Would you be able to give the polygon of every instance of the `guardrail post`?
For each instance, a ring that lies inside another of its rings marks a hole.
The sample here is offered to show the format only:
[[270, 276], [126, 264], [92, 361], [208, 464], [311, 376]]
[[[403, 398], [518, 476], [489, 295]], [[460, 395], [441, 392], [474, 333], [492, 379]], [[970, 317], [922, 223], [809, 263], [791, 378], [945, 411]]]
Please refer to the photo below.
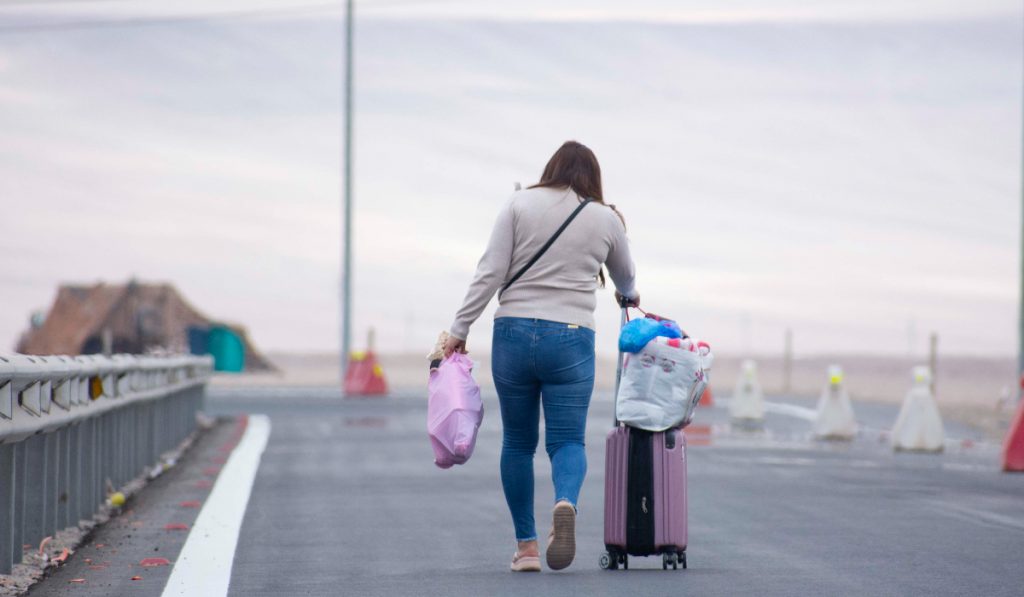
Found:
[[112, 413], [104, 417], [105, 434], [104, 432], [104, 496], [109, 491], [110, 487], [116, 484], [115, 455], [115, 443], [116, 433], [117, 413]]
[[81, 437], [80, 445], [81, 455], [81, 474], [79, 486], [79, 492], [77, 516], [79, 520], [90, 520], [96, 508], [95, 499], [95, 438], [94, 433], [95, 419], [90, 417], [84, 420], [79, 424]]
[[126, 450], [127, 446], [127, 431], [128, 425], [126, 419], [126, 413], [124, 408], [118, 410], [117, 419], [117, 434], [115, 446], [117, 462], [117, 479], [115, 482], [115, 490], [120, 488], [127, 482], [127, 465], [126, 460], [127, 454]]
[[97, 481], [98, 499], [102, 501], [106, 495], [106, 480], [109, 474], [107, 459], [109, 425], [110, 425], [109, 417], [105, 416], [97, 420], [97, 429], [96, 434], [97, 452], [96, 471], [95, 476]]
[[0, 444], [0, 574], [10, 574], [13, 565], [14, 513], [15, 478], [14, 455], [14, 446], [10, 444]]
[[23, 548], [25, 541], [24, 529], [27, 485], [26, 481], [27, 471], [27, 442], [23, 441], [14, 445], [15, 451], [15, 479], [13, 487], [15, 493], [13, 537], [13, 553], [14, 563], [22, 562]]
[[25, 487], [24, 543], [35, 545], [45, 536], [44, 525], [44, 512], [46, 501], [46, 444], [44, 435], [35, 435], [25, 440], [26, 452], [26, 465], [27, 471]]
[[167, 420], [168, 404], [161, 404], [156, 407], [155, 419], [157, 423], [158, 430], [157, 435], [157, 451], [162, 454], [166, 449], [167, 437], [169, 433]]
[[57, 482], [59, 475], [59, 438], [56, 432], [51, 432], [44, 435], [45, 447], [45, 461], [44, 474], [45, 478], [43, 498], [43, 537], [53, 535], [56, 528], [56, 499], [58, 495]]
[[61, 447], [60, 458], [60, 470], [58, 483], [57, 512], [57, 523], [56, 530], [59, 531], [69, 526], [69, 504], [70, 478], [72, 449], [70, 433], [70, 426], [59, 429]]
[[121, 408], [120, 411], [120, 430], [118, 440], [118, 452], [120, 467], [119, 475], [120, 477], [117, 487], [120, 488], [130, 480], [130, 435], [131, 431], [130, 416], [130, 409]]
[[145, 432], [144, 423], [144, 405], [135, 405], [132, 409], [133, 430], [131, 452], [133, 456], [132, 477], [140, 474], [145, 466], [144, 461], [145, 453], [141, 450], [144, 443], [143, 433]]
[[146, 407], [146, 446], [147, 461], [151, 464], [157, 463], [160, 453], [157, 449], [156, 439], [158, 427], [155, 422], [155, 416], [158, 406], [155, 404], [151, 404]]
[[127, 479], [129, 480], [135, 477], [138, 473], [137, 463], [138, 461], [137, 447], [138, 429], [138, 407], [132, 406], [126, 412], [130, 431], [126, 438], [127, 441], [128, 471]]
[[188, 390], [185, 396], [188, 414], [187, 413], [188, 432], [191, 433], [197, 429], [196, 415], [201, 406], [202, 400], [202, 393], [200, 388], [193, 388]]
[[119, 411], [112, 416], [111, 457], [111, 461], [113, 485], [115, 489], [120, 487], [122, 483], [122, 476], [121, 472], [123, 451], [122, 441], [123, 423], [122, 425], [123, 412]]
[[68, 496], [68, 526], [78, 526], [80, 519], [82, 479], [82, 462], [83, 448], [81, 428], [81, 422], [69, 426], [69, 432], [71, 448], [70, 473]]

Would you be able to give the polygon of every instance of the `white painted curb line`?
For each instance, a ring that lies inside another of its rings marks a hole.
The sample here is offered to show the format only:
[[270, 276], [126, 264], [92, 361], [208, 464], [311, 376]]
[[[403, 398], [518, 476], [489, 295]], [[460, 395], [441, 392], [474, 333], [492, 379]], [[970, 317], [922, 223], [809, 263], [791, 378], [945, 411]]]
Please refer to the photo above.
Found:
[[220, 597], [227, 596], [238, 538], [257, 471], [270, 434], [271, 426], [269, 418], [264, 415], [250, 415], [244, 435], [229, 457], [197, 518], [179, 555], [163, 592], [162, 597]]

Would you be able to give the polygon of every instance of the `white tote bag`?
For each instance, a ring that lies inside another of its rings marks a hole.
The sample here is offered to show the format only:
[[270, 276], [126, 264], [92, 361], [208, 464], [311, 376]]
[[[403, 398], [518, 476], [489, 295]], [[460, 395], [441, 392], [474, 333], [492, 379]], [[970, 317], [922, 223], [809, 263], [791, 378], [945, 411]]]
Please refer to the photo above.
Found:
[[713, 357], [704, 343], [700, 351], [691, 351], [687, 341], [671, 340], [664, 337], [657, 337], [646, 345], [640, 352], [626, 355], [616, 403], [616, 414], [619, 421], [632, 427], [657, 432], [689, 423], [692, 418], [693, 412], [708, 382], [708, 375]]

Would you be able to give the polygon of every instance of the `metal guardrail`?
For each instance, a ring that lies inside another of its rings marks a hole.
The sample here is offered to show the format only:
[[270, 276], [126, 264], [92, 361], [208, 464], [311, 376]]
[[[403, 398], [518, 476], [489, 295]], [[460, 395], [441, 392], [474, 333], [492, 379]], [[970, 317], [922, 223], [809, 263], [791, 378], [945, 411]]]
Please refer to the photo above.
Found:
[[13, 564], [21, 561], [24, 544], [36, 545], [43, 538], [93, 516], [105, 499], [108, 485], [118, 489], [156, 462], [162, 453], [174, 447], [196, 429], [196, 412], [201, 409], [206, 383], [213, 369], [213, 358], [190, 356], [155, 357], [126, 355], [50, 356], [0, 355], [0, 574], [10, 574]]

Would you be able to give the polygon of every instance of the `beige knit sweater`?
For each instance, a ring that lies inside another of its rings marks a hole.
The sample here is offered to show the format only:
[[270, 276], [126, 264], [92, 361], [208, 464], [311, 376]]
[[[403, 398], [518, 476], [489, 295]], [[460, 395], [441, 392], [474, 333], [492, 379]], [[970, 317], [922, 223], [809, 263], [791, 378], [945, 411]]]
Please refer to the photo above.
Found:
[[[617, 214], [608, 206], [595, 202], [583, 209], [542, 257], [500, 297], [496, 317], [516, 317], [535, 318], [574, 324], [593, 329], [599, 267], [605, 264], [617, 290], [629, 298], [635, 297], [635, 268], [631, 257], [624, 227]], [[568, 189], [537, 188], [516, 191], [499, 213], [487, 247], [480, 261], [463, 303], [450, 329], [452, 336], [466, 340], [470, 328], [496, 293], [541, 247], [579, 204], [580, 197]]]

